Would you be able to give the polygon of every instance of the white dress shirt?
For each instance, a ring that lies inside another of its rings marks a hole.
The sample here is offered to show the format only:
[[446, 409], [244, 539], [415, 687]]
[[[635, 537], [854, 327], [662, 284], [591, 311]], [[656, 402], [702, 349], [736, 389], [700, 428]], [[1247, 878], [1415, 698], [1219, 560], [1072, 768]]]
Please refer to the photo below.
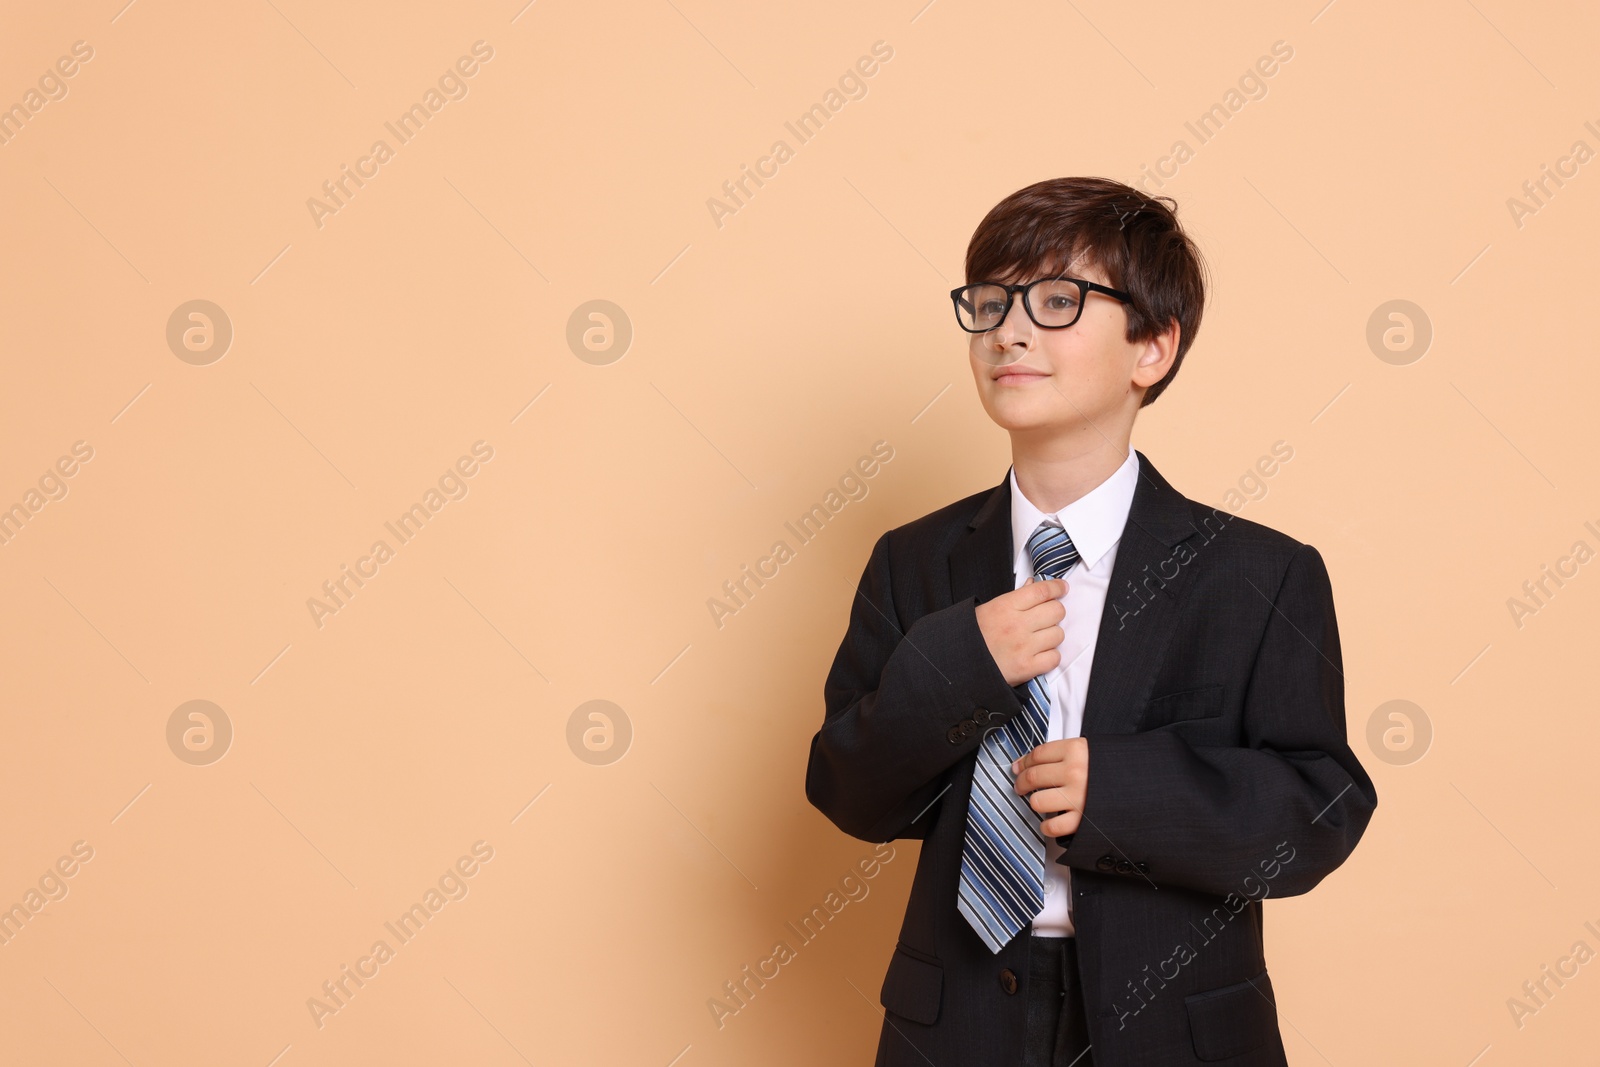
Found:
[[[1060, 624], [1064, 632], [1060, 664], [1043, 677], [1051, 701], [1046, 741], [1079, 736], [1095, 646], [1116, 552], [1127, 519], [1139, 472], [1137, 453], [1130, 447], [1125, 461], [1100, 484], [1053, 515], [1042, 513], [1017, 487], [1014, 468], [1010, 472], [1012, 537], [1016, 588], [1032, 580], [1033, 567], [1026, 543], [1042, 521], [1058, 519], [1081, 557], [1064, 576], [1069, 589], [1061, 601], [1066, 613]], [[1032, 932], [1049, 936], [1074, 936], [1069, 868], [1055, 862], [1063, 851], [1049, 835], [1045, 838], [1044, 906], [1032, 923]]]

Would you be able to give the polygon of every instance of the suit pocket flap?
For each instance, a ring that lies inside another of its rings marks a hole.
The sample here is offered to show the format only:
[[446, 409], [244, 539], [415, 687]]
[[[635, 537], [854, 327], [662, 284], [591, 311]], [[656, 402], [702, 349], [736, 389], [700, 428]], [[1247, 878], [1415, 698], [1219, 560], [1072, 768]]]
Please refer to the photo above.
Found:
[[931, 1024], [936, 1021], [940, 1007], [943, 969], [941, 965], [912, 955], [902, 946], [897, 945], [888, 968], [879, 999], [885, 1008], [906, 1019], [923, 1024]]
[[1140, 724], [1140, 729], [1145, 730], [1180, 721], [1218, 716], [1222, 712], [1224, 689], [1223, 684], [1213, 684], [1152, 697], [1147, 703]]
[[1185, 1001], [1195, 1054], [1202, 1061], [1215, 1061], [1237, 1056], [1256, 1048], [1268, 1040], [1277, 1028], [1274, 993], [1267, 972], [1263, 971], [1248, 981], [1186, 996]]

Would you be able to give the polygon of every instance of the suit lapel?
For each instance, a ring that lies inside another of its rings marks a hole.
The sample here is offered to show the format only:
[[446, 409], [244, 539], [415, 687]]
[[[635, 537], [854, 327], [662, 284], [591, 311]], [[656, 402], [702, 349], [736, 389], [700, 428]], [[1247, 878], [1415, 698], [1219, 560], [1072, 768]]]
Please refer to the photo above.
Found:
[[969, 533], [958, 542], [949, 555], [950, 578], [953, 604], [974, 595], [979, 604], [1015, 588], [1010, 511], [1009, 469], [1008, 477], [991, 491], [969, 524]]
[[[1097, 637], [1083, 717], [1083, 736], [1134, 732], [1173, 632], [1190, 568], [1181, 565], [1190, 553], [1175, 546], [1197, 533], [1186, 501], [1140, 452], [1140, 474], [1117, 550]], [[948, 555], [953, 603], [973, 596], [979, 604], [1015, 588], [1009, 477], [992, 490], [969, 523], [969, 532]]]
[[1140, 471], [1127, 522], [1118, 545], [1098, 632], [1083, 716], [1082, 735], [1134, 733], [1173, 634], [1192, 568], [1184, 565], [1192, 550], [1175, 547], [1197, 533], [1188, 504], [1140, 451]]

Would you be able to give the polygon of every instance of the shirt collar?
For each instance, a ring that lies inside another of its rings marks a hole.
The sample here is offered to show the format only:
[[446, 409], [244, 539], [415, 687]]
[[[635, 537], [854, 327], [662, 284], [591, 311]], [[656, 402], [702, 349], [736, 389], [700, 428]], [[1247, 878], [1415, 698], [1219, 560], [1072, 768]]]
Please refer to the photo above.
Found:
[[1066, 530], [1085, 567], [1093, 567], [1119, 540], [1126, 523], [1139, 473], [1137, 452], [1130, 447], [1124, 462], [1095, 488], [1053, 514], [1043, 513], [1023, 495], [1017, 484], [1013, 466], [1008, 472], [1011, 500], [1012, 543], [1015, 550], [1014, 564], [1018, 573], [1031, 573], [1031, 563], [1027, 550], [1027, 540], [1043, 521], [1056, 519]]

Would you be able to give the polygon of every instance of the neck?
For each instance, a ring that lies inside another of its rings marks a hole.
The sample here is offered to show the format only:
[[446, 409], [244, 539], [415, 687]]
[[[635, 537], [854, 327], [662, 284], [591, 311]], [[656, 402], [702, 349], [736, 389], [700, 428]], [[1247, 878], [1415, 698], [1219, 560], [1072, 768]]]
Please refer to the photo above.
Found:
[[1126, 460], [1130, 447], [1129, 436], [1110, 441], [1096, 434], [1092, 442], [1033, 438], [1023, 433], [1013, 432], [1013, 466], [1018, 487], [1024, 496], [1045, 514], [1055, 513], [1085, 495], [1103, 482]]

